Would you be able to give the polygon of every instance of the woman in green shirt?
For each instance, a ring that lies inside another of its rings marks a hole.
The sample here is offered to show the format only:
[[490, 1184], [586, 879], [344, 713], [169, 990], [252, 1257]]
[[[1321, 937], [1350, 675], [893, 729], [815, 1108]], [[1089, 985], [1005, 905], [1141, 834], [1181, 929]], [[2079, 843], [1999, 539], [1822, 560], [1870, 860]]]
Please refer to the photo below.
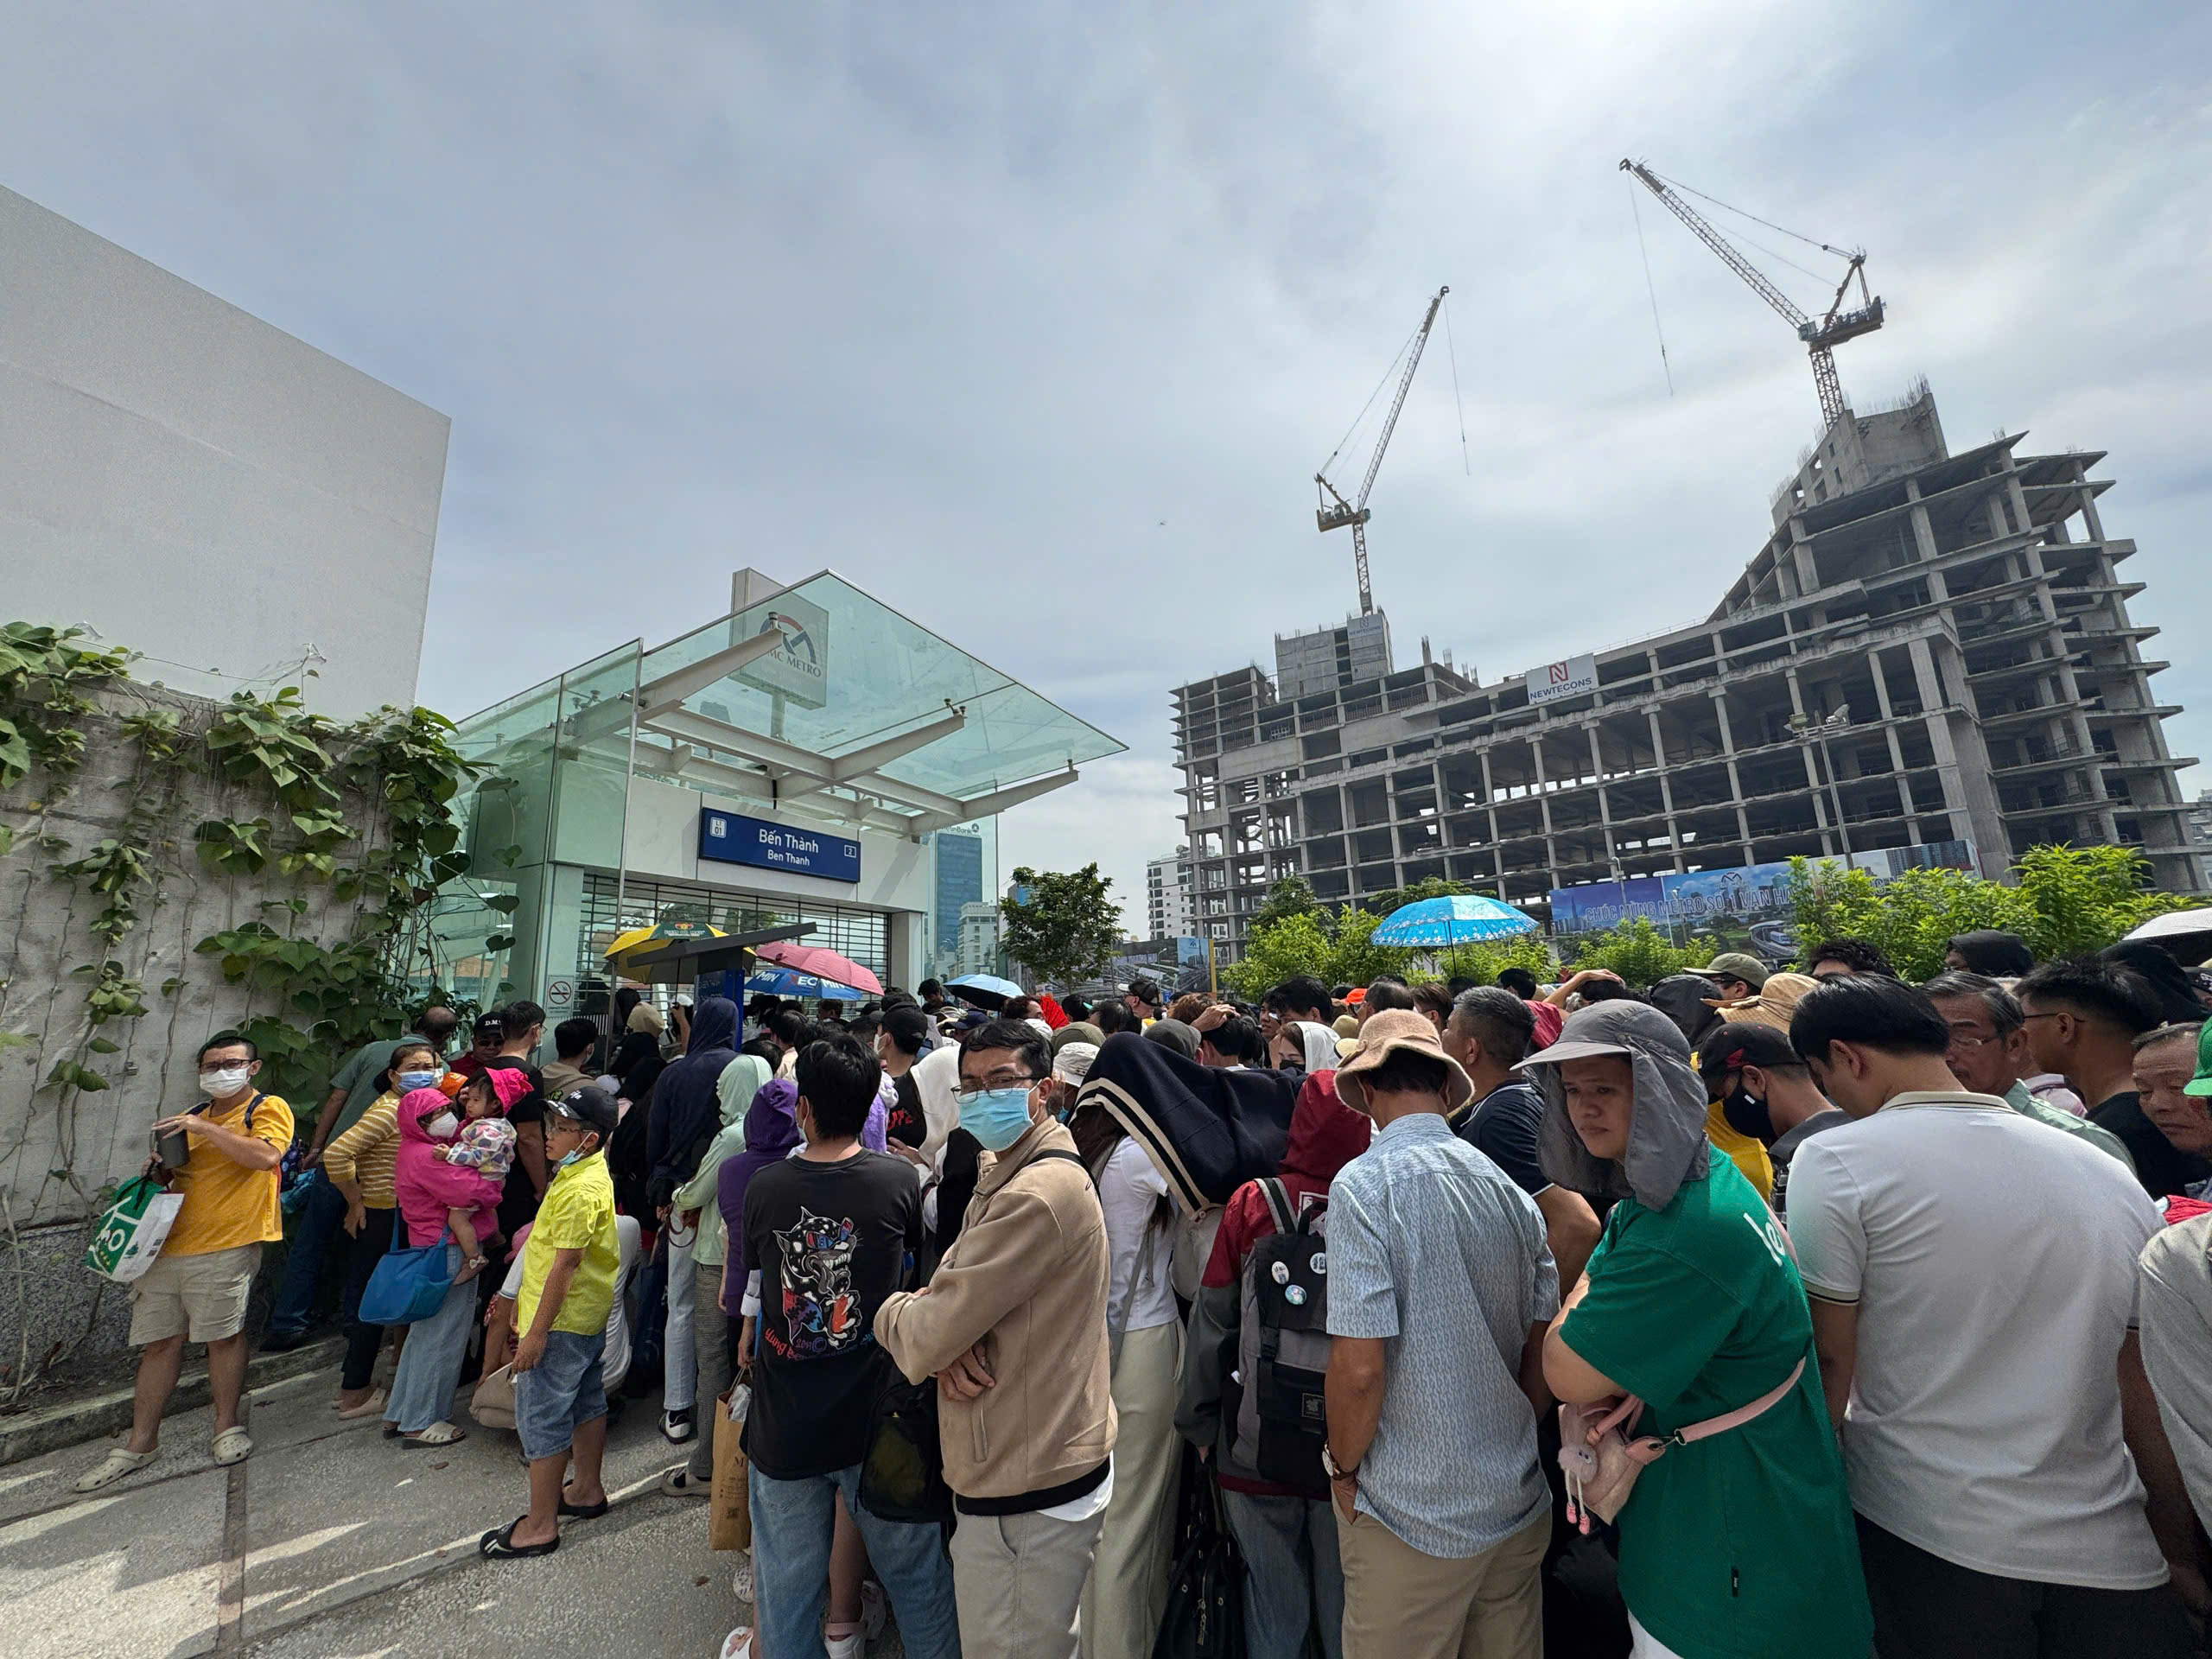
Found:
[[1530, 1058], [1524, 1069], [1547, 1097], [1539, 1159], [1548, 1177], [1611, 1208], [1600, 1243], [1546, 1338], [1546, 1378], [1560, 1399], [1580, 1404], [1635, 1395], [1645, 1403], [1633, 1434], [1660, 1436], [1751, 1404], [1801, 1371], [1787, 1395], [1749, 1422], [1694, 1442], [1673, 1446], [1643, 1471], [1619, 1516], [1619, 1585], [1634, 1626], [1637, 1656], [1866, 1659], [1872, 1630], [1840, 1456], [1826, 1414], [1804, 1292], [1780, 1226], [1758, 1192], [1726, 1158], [1710, 1155], [1704, 1132], [1707, 1102], [1681, 1031], [1655, 1007], [1612, 1001], [1577, 1012], [1554, 1046]]

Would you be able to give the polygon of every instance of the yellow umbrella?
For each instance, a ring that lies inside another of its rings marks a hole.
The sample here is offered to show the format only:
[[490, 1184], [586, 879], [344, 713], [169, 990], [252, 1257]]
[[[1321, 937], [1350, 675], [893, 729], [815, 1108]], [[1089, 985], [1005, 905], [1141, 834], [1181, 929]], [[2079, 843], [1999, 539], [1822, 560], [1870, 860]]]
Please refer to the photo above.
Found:
[[703, 922], [664, 922], [631, 929], [617, 935], [603, 953], [609, 964], [619, 968], [628, 957], [643, 952], [646, 949], [669, 942], [725, 937], [724, 931]]

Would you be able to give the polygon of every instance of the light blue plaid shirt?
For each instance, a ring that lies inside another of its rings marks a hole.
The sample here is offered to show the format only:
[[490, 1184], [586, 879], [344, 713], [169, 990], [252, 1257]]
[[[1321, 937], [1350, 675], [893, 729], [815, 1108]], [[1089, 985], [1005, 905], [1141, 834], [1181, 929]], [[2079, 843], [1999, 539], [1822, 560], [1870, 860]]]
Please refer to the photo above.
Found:
[[1507, 1541], [1547, 1511], [1550, 1497], [1537, 1461], [1535, 1414], [1517, 1378], [1530, 1326], [1550, 1319], [1560, 1306], [1558, 1278], [1538, 1208], [1490, 1159], [1456, 1137], [1441, 1115], [1419, 1112], [1377, 1129], [1369, 1149], [1342, 1169], [1330, 1189], [1326, 1228], [1329, 1290], [1328, 1329], [1332, 1336], [1385, 1338], [1386, 1389], [1376, 1434], [1359, 1466], [1357, 1505], [1420, 1553], [1446, 1560], [1471, 1558]]

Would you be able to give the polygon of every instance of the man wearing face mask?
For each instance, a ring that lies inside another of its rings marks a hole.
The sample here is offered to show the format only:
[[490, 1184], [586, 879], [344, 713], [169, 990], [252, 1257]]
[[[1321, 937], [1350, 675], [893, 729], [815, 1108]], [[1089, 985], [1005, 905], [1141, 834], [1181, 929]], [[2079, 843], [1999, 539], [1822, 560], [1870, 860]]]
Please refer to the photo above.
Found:
[[950, 1549], [963, 1652], [973, 1659], [1071, 1659], [1077, 1651], [1077, 1609], [1111, 1494], [1115, 1418], [1109, 1394], [1107, 1239], [1099, 1198], [1070, 1135], [1053, 1117], [1050, 1055], [1044, 1038], [1020, 1022], [993, 1020], [967, 1033], [960, 1053], [959, 1122], [984, 1148], [963, 1230], [925, 1290], [889, 1296], [876, 1316], [876, 1337], [910, 1381], [938, 1377], [945, 1470], [959, 1516]]
[[1783, 1033], [1761, 1024], [1726, 1023], [1707, 1033], [1695, 1049], [1695, 1067], [1731, 1128], [1764, 1145], [1774, 1173], [1770, 1204], [1778, 1215], [1785, 1213], [1789, 1162], [1809, 1137], [1839, 1127], [1850, 1120], [1814, 1085], [1810, 1072]]
[[252, 1043], [227, 1033], [208, 1039], [199, 1052], [198, 1087], [207, 1098], [191, 1110], [155, 1122], [155, 1133], [183, 1135], [189, 1155], [168, 1177], [183, 1204], [157, 1258], [130, 1287], [130, 1343], [141, 1349], [129, 1439], [74, 1485], [78, 1492], [97, 1491], [153, 1461], [165, 1403], [176, 1385], [187, 1339], [206, 1344], [213, 1413], [213, 1460], [220, 1466], [241, 1462], [253, 1446], [238, 1417], [247, 1357], [244, 1328], [248, 1300], [264, 1243], [283, 1238], [278, 1170], [295, 1125], [287, 1103], [253, 1087], [261, 1063]]

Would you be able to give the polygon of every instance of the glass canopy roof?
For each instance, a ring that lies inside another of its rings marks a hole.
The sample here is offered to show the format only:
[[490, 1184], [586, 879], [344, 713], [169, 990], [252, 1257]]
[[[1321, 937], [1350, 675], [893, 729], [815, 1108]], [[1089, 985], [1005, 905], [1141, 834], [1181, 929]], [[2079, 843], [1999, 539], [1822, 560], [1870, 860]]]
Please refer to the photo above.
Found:
[[645, 652], [641, 677], [649, 684], [771, 631], [783, 638], [775, 652], [683, 696], [685, 709], [834, 760], [942, 719], [951, 707], [965, 709], [965, 725], [877, 767], [882, 777], [961, 799], [973, 798], [1124, 749], [1124, 745], [832, 574], [824, 572], [778, 592], [770, 600]]
[[[461, 722], [463, 751], [508, 765], [514, 746], [561, 732], [560, 753], [715, 791], [755, 792], [881, 827], [941, 828], [1010, 804], [999, 797], [1125, 748], [1120, 742], [834, 575], [823, 571], [656, 648], [632, 643]], [[626, 760], [632, 688], [639, 702], [637, 747]]]

